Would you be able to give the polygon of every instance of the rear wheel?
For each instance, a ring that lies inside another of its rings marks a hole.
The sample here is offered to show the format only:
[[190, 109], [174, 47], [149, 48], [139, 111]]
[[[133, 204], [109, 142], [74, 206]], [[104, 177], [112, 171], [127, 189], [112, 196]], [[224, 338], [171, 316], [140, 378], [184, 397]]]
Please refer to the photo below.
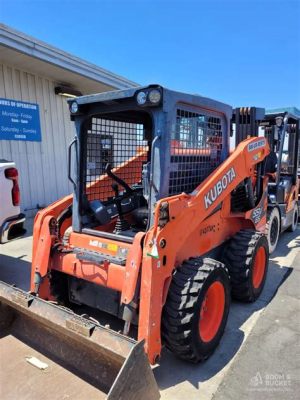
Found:
[[166, 303], [164, 307], [162, 321], [162, 333], [163, 339], [167, 347], [177, 356], [182, 359], [195, 363], [202, 361], [209, 357], [217, 346], [223, 334], [228, 315], [230, 302], [230, 286], [228, 274], [224, 264], [208, 258], [194, 258], [184, 262], [175, 272], [170, 287]]
[[297, 227], [299, 214], [298, 213], [298, 206], [296, 202], [294, 208], [293, 212], [292, 225], [289, 226], [288, 230], [292, 232], [294, 232], [295, 231]]
[[277, 207], [275, 207], [268, 211], [266, 230], [266, 234], [268, 242], [269, 248], [269, 252], [270, 254], [276, 249], [279, 237], [280, 231], [280, 215], [279, 211]]
[[229, 242], [225, 249], [224, 256], [224, 261], [229, 270], [232, 292], [232, 296], [238, 300], [246, 302], [252, 302], [256, 300], [262, 292], [266, 279], [268, 267], [269, 251], [266, 236], [258, 232], [251, 230], [242, 230], [235, 235]]

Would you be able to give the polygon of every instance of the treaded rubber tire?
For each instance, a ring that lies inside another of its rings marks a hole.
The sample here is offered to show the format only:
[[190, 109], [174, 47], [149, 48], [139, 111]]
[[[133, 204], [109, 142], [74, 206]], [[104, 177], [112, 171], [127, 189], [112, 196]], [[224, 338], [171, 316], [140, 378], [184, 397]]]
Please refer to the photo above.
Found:
[[298, 211], [298, 207], [297, 202], [294, 207], [293, 214], [293, 221], [292, 225], [290, 225], [287, 229], [288, 231], [293, 232], [297, 229], [298, 220], [299, 216]]
[[[269, 248], [269, 254], [272, 254], [275, 250], [276, 249], [279, 238], [280, 232], [280, 213], [277, 207], [272, 207], [274, 208], [269, 209], [267, 215], [266, 234], [268, 242]], [[273, 228], [274, 230], [276, 226], [271, 226], [276, 223], [275, 219], [277, 219], [277, 236], [275, 242], [274, 239], [271, 242], [271, 234]]]
[[[228, 316], [230, 301], [230, 283], [228, 273], [224, 265], [220, 262], [207, 258], [203, 259], [199, 258], [192, 258], [184, 262], [174, 273], [167, 299], [163, 310], [162, 323], [162, 337], [166, 347], [170, 350], [178, 357], [182, 359], [193, 363], [197, 363], [206, 359], [211, 355], [219, 343], [224, 331]], [[222, 283], [224, 290], [224, 298], [225, 298], [223, 315], [217, 331], [211, 340], [205, 342], [201, 339], [199, 331], [200, 310], [207, 291], [212, 284], [217, 281]]]
[[[252, 230], [241, 230], [226, 244], [223, 256], [223, 261], [228, 269], [230, 278], [232, 297], [240, 301], [247, 302], [254, 302], [260, 295], [263, 289], [268, 271], [269, 251], [268, 241], [265, 235], [259, 232]], [[260, 285], [256, 288], [254, 287], [252, 278], [253, 276], [254, 263], [257, 251], [262, 245], [266, 252], [264, 272]]]

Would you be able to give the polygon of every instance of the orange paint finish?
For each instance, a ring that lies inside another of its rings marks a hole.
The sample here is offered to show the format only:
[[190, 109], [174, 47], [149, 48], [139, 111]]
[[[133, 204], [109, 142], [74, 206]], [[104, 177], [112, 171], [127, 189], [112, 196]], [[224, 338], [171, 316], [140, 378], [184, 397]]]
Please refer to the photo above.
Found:
[[39, 297], [43, 299], [52, 301], [56, 301], [56, 298], [51, 294], [50, 289], [50, 282], [48, 276], [47, 276], [45, 277], [44, 277], [41, 283], [39, 290]]
[[35, 259], [35, 258], [38, 247], [39, 238], [43, 223], [45, 218], [49, 216], [57, 219], [60, 214], [68, 207], [72, 204], [73, 196], [69, 195], [51, 204], [47, 207], [36, 214], [34, 222], [33, 237], [33, 264]]
[[[33, 238], [32, 264], [31, 273], [30, 291], [33, 291], [35, 286], [34, 283], [34, 278], [35, 272], [39, 272], [44, 278], [48, 271], [50, 259], [50, 254], [51, 248], [56, 238], [50, 234], [49, 223], [53, 218], [56, 220], [60, 214], [72, 204], [73, 196], [69, 195], [53, 203], [46, 208], [37, 213], [34, 221]], [[45, 293], [50, 291], [44, 290]], [[42, 287], [46, 285], [42, 283]]]
[[52, 220], [53, 220], [52, 216], [48, 215], [43, 220], [42, 226], [39, 234], [37, 243], [35, 242], [37, 246], [32, 263], [31, 276], [31, 290], [34, 291], [34, 277], [36, 273], [39, 273], [42, 278], [43, 278], [47, 275], [48, 271], [49, 262], [52, 245], [54, 244], [56, 237], [51, 233], [51, 229], [50, 225]]
[[72, 217], [70, 217], [66, 219], [61, 225], [59, 234], [60, 238], [62, 238], [66, 230], [71, 226], [72, 226]]
[[[199, 256], [215, 248], [242, 228], [257, 226], [250, 218], [246, 219], [245, 213], [230, 213], [230, 192], [248, 176], [252, 177], [255, 172], [254, 166], [269, 154], [269, 147], [267, 143], [260, 149], [262, 158], [257, 160], [254, 156], [255, 152], [249, 151], [249, 145], [261, 140], [260, 138], [250, 138], [239, 144], [234, 153], [209, 176], [191, 195], [181, 194], [158, 201], [154, 216], [154, 226], [146, 233], [143, 255], [139, 325], [138, 337], [145, 340], [145, 348], [151, 363], [155, 362], [161, 351], [160, 325], [163, 302], [166, 296], [165, 291], [168, 287], [168, 283], [175, 267], [192, 255]], [[160, 205], [164, 202], [168, 202], [170, 219], [164, 228], [159, 228], [158, 224]], [[151, 252], [154, 245], [157, 246], [158, 259], [148, 256]], [[166, 242], [166, 247], [160, 248], [159, 244], [163, 238]], [[214, 211], [222, 203], [222, 210]], [[266, 190], [267, 179], [263, 182]], [[225, 182], [220, 190], [220, 182]], [[213, 226], [212, 231], [207, 226]]]
[[204, 342], [210, 342], [215, 336], [220, 326], [223, 317], [225, 306], [225, 290], [223, 284], [220, 282], [216, 281], [209, 287], [207, 291], [201, 307], [200, 313], [199, 326], [199, 334], [201, 338]]
[[122, 293], [121, 299], [121, 303], [129, 304], [134, 298], [142, 261], [142, 241], [145, 235], [143, 232], [139, 232], [135, 237], [134, 241], [129, 250], [127, 257], [125, 269], [125, 280]]
[[[152, 364], [156, 363], [161, 351], [161, 332], [160, 327], [162, 307], [164, 295], [164, 283], [170, 274], [169, 268], [162, 268], [159, 260], [147, 256], [147, 252], [151, 251], [151, 247], [148, 246], [144, 247], [143, 256], [143, 264], [141, 280], [140, 305], [140, 312], [138, 332], [138, 340], [145, 340], [145, 350], [148, 356], [149, 362]], [[149, 243], [149, 240], [145, 240]]]
[[51, 268], [75, 277], [80, 278], [93, 283], [111, 288], [120, 292], [122, 291], [125, 277], [125, 270], [124, 266], [104, 262], [103, 264], [97, 265], [90, 262], [82, 261], [77, 259], [75, 254], [71, 253], [55, 253], [51, 259]]
[[[69, 249], [75, 247], [115, 256], [120, 250], [113, 246], [118, 246], [128, 252], [126, 267], [107, 262], [99, 265], [77, 260], [75, 254], [54, 252], [51, 256], [51, 268], [58, 270], [70, 275], [101, 285], [107, 286], [122, 292], [122, 299], [125, 303], [133, 299], [140, 271], [141, 277], [139, 312], [138, 339], [145, 340], [145, 349], [151, 364], [155, 363], [161, 352], [161, 315], [174, 268], [184, 260], [192, 256], [201, 256], [220, 245], [242, 228], [255, 227], [263, 228], [266, 221], [262, 218], [257, 223], [253, 221], [252, 210], [247, 213], [231, 213], [230, 206], [230, 192], [247, 177], [255, 178], [255, 165], [269, 154], [269, 147], [267, 143], [263, 146], [257, 146], [262, 157], [257, 159], [257, 151], [251, 151], [255, 147], [254, 143], [261, 142], [262, 138], [250, 138], [239, 144], [234, 152], [190, 195], [184, 193], [163, 199], [158, 201], [154, 210], [154, 223], [147, 233], [137, 234], [133, 244], [125, 243], [90, 235], [72, 232], [69, 239]], [[163, 228], [159, 227], [159, 210], [163, 202], [168, 202], [170, 219]], [[136, 162], [140, 169], [146, 155], [142, 152], [130, 161]], [[39, 232], [35, 234], [34, 245], [38, 245], [41, 219], [36, 224], [35, 228]], [[126, 168], [126, 163], [115, 171], [122, 179], [122, 173]], [[59, 203], [52, 212], [57, 215], [57, 210], [62, 208], [64, 203]], [[261, 198], [262, 206], [266, 211], [266, 200]], [[51, 205], [43, 216], [51, 215]], [[150, 256], [154, 249], [159, 258]], [[141, 244], [145, 234], [143, 250]], [[267, 178], [263, 183], [266, 190]], [[137, 178], [133, 176], [129, 184]], [[103, 179], [96, 183], [102, 185]], [[45, 251], [45, 259], [49, 258]], [[65, 208], [69, 202], [64, 202]]]
[[260, 286], [264, 276], [266, 263], [266, 259], [267, 257], [266, 252], [264, 247], [260, 247], [257, 252], [255, 256], [253, 268], [252, 279], [253, 285], [256, 289]]

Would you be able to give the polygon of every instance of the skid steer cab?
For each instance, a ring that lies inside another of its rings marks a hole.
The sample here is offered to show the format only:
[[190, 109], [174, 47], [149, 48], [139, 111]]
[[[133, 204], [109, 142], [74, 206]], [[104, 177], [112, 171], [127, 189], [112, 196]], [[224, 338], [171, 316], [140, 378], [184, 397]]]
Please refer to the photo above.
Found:
[[[266, 225], [268, 177], [265, 173], [266, 159], [270, 151], [266, 138], [251, 137], [241, 141], [233, 152], [229, 153], [230, 123], [233, 111], [230, 106], [204, 97], [176, 92], [157, 85], [149, 86], [80, 97], [69, 101], [71, 117], [76, 127], [76, 135], [69, 148], [69, 178], [74, 187], [73, 194], [58, 201], [38, 213], [35, 220], [31, 288], [36, 301], [51, 300], [85, 316], [71, 319], [66, 315], [65, 332], [83, 336], [91, 336], [101, 326], [103, 342], [98, 342], [103, 359], [113, 370], [112, 376], [123, 376], [115, 385], [121, 388], [124, 377], [121, 371], [117, 374], [124, 359], [127, 366], [148, 392], [152, 379], [143, 380], [146, 371], [141, 357], [146, 355], [151, 364], [157, 363], [163, 344], [177, 356], [194, 363], [206, 359], [217, 348], [226, 324], [231, 296], [245, 302], [255, 301], [263, 290], [268, 268], [268, 243], [263, 233]], [[119, 334], [101, 325], [100, 315], [111, 316], [114, 322], [122, 322]], [[129, 361], [122, 354], [133, 354], [130, 349], [141, 344], [146, 354], [136, 351]], [[86, 316], [97, 310], [99, 324]], [[125, 346], [126, 350], [118, 357], [118, 353]]]

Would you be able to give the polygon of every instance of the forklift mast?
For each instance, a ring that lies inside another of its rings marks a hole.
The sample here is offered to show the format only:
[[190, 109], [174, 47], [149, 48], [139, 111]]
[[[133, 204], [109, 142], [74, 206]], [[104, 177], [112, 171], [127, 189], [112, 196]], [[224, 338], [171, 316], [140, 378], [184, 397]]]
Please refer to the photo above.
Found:
[[241, 142], [249, 137], [255, 137], [259, 136], [259, 128], [261, 121], [263, 121], [265, 117], [265, 108], [249, 107], [241, 107], [233, 109], [232, 126], [235, 125], [235, 148]]
[[[300, 137], [300, 112], [294, 108], [279, 109], [267, 111], [263, 108], [251, 107], [240, 107], [233, 110], [232, 125], [232, 135], [235, 130], [235, 147], [248, 137], [259, 136], [263, 136], [267, 138], [269, 143], [271, 152], [269, 158], [277, 159], [276, 172], [276, 185], [278, 186], [281, 174], [283, 173], [292, 177], [292, 185], [296, 184], [300, 158], [300, 147], [299, 143]], [[284, 159], [288, 160], [288, 164], [283, 172], [283, 164], [287, 164]]]
[[267, 111], [264, 123], [265, 129], [265, 135], [268, 139], [271, 151], [276, 153], [278, 157], [277, 171], [277, 179], [278, 183], [281, 175], [287, 175], [291, 177], [293, 186], [297, 181], [297, 171], [299, 167], [299, 151], [300, 129], [300, 112], [298, 115], [295, 109], [288, 109], [280, 109], [272, 111]]

